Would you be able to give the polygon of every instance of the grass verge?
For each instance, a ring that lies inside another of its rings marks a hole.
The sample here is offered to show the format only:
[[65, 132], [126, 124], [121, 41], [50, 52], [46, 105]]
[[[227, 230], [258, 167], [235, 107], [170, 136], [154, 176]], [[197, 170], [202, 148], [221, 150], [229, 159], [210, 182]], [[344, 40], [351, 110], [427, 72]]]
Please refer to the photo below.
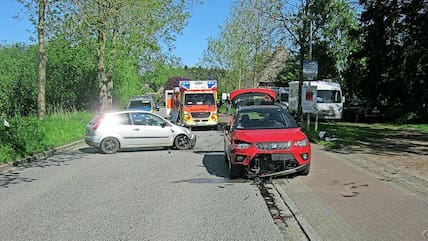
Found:
[[65, 112], [61, 113], [57, 113], [46, 116], [45, 120], [41, 121], [36, 116], [20, 117], [16, 117], [7, 120], [9, 127], [2, 126], [0, 129], [0, 163], [12, 161], [60, 146], [66, 144], [82, 139], [85, 135], [85, 126], [93, 116], [93, 113], [89, 112]]
[[[359, 123], [337, 122], [319, 122], [318, 131], [315, 131], [313, 125], [311, 126], [310, 131], [304, 131], [314, 143], [320, 144], [328, 148], [342, 148], [348, 146], [361, 146], [381, 140], [389, 138], [407, 138], [405, 135], [398, 132], [416, 133], [428, 136], [428, 124], [401, 125], [395, 124], [371, 124]], [[320, 131], [326, 131], [329, 138], [338, 138], [334, 141], [327, 141], [319, 136]]]

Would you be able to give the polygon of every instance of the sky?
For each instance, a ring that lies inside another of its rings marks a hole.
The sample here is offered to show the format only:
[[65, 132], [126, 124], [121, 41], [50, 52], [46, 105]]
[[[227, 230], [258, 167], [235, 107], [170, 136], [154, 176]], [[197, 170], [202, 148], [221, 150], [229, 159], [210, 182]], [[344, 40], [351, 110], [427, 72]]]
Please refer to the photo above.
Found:
[[[204, 4], [193, 7], [190, 11], [191, 16], [188, 20], [188, 23], [182, 34], [178, 36], [175, 45], [174, 55], [181, 58], [184, 64], [190, 67], [195, 66], [202, 57], [202, 52], [207, 48], [208, 38], [217, 36], [221, 26], [229, 15], [232, 1], [228, 0], [204, 0]], [[11, 44], [19, 42], [24, 43], [30, 43], [29, 36], [36, 37], [33, 33], [33, 35], [29, 34], [34, 28], [29, 22], [27, 17], [21, 12], [24, 8], [15, 0], [0, 0], [0, 44]], [[14, 16], [20, 16], [16, 20]]]

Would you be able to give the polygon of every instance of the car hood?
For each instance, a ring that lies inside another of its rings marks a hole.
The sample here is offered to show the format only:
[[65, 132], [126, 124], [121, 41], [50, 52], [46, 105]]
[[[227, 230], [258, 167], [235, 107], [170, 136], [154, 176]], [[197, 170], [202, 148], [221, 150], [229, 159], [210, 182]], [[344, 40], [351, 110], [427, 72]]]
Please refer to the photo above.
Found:
[[236, 139], [252, 143], [261, 142], [275, 142], [292, 141], [296, 141], [301, 140], [307, 138], [305, 134], [298, 128], [292, 128], [288, 129], [274, 129], [252, 130], [236, 130], [234, 133], [234, 139]]

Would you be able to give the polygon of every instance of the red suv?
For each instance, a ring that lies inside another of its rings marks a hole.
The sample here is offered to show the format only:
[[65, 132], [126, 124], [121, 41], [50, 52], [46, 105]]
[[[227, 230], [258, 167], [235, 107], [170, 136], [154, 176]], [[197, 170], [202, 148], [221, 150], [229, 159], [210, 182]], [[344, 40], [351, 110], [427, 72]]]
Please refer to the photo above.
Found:
[[274, 105], [255, 105], [251, 106], [241, 106], [236, 109], [235, 114], [231, 117], [229, 125], [225, 129], [224, 141], [225, 159], [228, 163], [231, 178], [237, 178], [245, 174], [249, 177], [268, 177], [290, 175], [308, 175], [310, 170], [311, 150], [310, 143], [307, 137], [300, 129], [291, 115], [284, 109], [280, 106]]

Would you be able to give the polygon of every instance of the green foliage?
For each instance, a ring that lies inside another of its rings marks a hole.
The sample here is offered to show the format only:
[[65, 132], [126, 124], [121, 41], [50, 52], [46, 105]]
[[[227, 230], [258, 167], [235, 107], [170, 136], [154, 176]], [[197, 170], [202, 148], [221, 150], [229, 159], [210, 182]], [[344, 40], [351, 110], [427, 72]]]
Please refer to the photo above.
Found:
[[141, 95], [143, 94], [142, 79], [138, 72], [138, 66], [135, 60], [131, 57], [126, 58], [121, 58], [116, 61], [114, 76], [116, 86], [114, 89], [114, 95], [117, 106], [125, 107], [128, 101], [131, 96]]
[[31, 113], [35, 113], [37, 110], [37, 50], [36, 46], [26, 46], [22, 44], [14, 44], [16, 45], [4, 46], [0, 46], [0, 112], [0, 116], [23, 115], [27, 115]]
[[43, 121], [38, 119], [35, 115], [24, 117], [18, 116], [8, 119], [9, 128], [1, 126], [0, 131], [0, 163], [15, 160], [47, 150], [51, 148], [59, 146], [84, 138], [85, 134], [85, 127], [89, 120], [92, 118], [93, 114], [89, 112], [64, 112], [47, 115]]
[[348, 75], [354, 77], [354, 79], [349, 78], [349, 84], [356, 95], [366, 98], [374, 102], [385, 102], [390, 117], [395, 118], [406, 116], [410, 113], [415, 113], [413, 120], [428, 121], [428, 91], [428, 81], [428, 57], [428, 38], [427, 34], [428, 28], [427, 18], [428, 14], [428, 2], [422, 0], [408, 1], [391, 1], [362, 1], [364, 9], [361, 20], [363, 26], [362, 33], [364, 40], [363, 48], [353, 56], [352, 60], [356, 65], [349, 69]]
[[[35, 116], [24, 117], [16, 117], [8, 120], [10, 128], [3, 127], [1, 133], [1, 146], [3, 146], [2, 151], [4, 151], [3, 155], [9, 154], [9, 156], [2, 157], [3, 161], [8, 161], [4, 158], [12, 158], [14, 159], [23, 157], [27, 155], [31, 155], [38, 151], [44, 150], [47, 146], [45, 142], [45, 138], [42, 125], [38, 118]], [[11, 153], [10, 150], [15, 151]]]
[[90, 45], [75, 45], [64, 37], [59, 37], [50, 41], [47, 46], [47, 51], [49, 52], [47, 68], [46, 97], [47, 109], [51, 111], [58, 109], [67, 109], [72, 110], [77, 109], [79, 110], [91, 108], [98, 100], [98, 96], [93, 94], [98, 92], [96, 77], [96, 72], [95, 68], [96, 56], [95, 50], [90, 48]]

